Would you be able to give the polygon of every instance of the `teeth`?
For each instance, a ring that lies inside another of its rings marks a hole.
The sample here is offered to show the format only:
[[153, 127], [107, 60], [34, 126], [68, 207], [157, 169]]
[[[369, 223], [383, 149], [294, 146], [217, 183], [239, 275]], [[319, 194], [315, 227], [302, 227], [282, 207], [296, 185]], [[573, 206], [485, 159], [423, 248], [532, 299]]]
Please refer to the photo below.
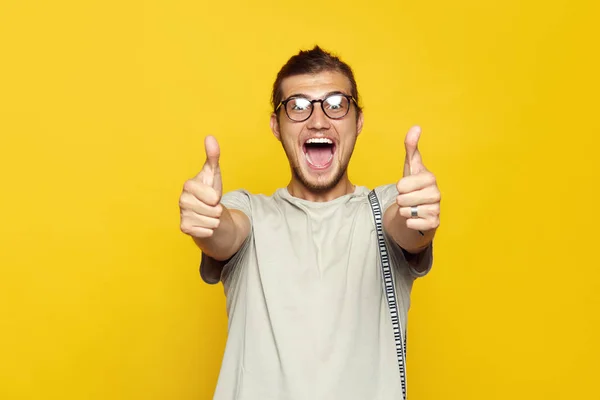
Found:
[[327, 138], [312, 138], [308, 140], [305, 142], [308, 144], [318, 143], [321, 144], [333, 144], [332, 140], [331, 140]]

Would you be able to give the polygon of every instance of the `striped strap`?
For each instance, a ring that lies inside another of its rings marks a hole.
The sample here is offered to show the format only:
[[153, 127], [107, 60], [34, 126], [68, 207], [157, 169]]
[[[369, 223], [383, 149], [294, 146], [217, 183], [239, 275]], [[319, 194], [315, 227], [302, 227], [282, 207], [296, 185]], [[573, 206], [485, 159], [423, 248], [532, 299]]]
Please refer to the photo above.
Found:
[[403, 400], [406, 400], [406, 384], [405, 361], [406, 354], [405, 350], [406, 344], [405, 338], [403, 339], [402, 331], [400, 325], [395, 289], [392, 272], [389, 261], [389, 257], [382, 226], [382, 211], [378, 200], [374, 190], [369, 193], [369, 199], [374, 217], [380, 255], [382, 276], [384, 292], [386, 296], [388, 307], [390, 313], [393, 330], [397, 356], [402, 388]]

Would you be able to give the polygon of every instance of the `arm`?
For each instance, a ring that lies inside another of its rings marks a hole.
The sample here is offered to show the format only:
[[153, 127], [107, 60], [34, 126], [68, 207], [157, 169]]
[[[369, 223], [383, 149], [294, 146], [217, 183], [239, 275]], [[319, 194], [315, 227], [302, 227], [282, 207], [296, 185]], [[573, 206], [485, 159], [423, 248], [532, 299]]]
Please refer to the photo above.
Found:
[[[409, 131], [405, 139], [406, 155], [403, 176], [396, 185], [398, 195], [395, 202], [386, 208], [383, 218], [383, 225], [387, 233], [403, 250], [407, 260], [413, 265], [417, 264], [422, 254], [431, 244], [438, 228], [440, 223], [440, 204], [441, 196], [437, 183], [435, 175], [426, 169], [422, 162], [422, 158], [417, 146], [420, 135], [420, 128], [416, 127]], [[416, 209], [416, 216], [411, 213]]]
[[185, 233], [191, 236], [196, 244], [204, 254], [218, 261], [224, 261], [230, 259], [240, 248], [250, 233], [250, 220], [244, 212], [233, 209], [229, 209], [222, 204], [222, 179], [219, 165], [220, 149], [218, 143], [214, 137], [209, 136], [205, 140], [206, 160], [202, 169], [195, 177], [186, 181], [179, 202], [181, 218], [180, 229]]
[[193, 237], [194, 242], [201, 249], [203, 253], [218, 261], [225, 261], [232, 257], [239, 250], [249, 234], [250, 230], [250, 223], [249, 219], [243, 212], [233, 209], [230, 210], [221, 205], [223, 211], [220, 217], [218, 226], [212, 231], [212, 235], [208, 237]]

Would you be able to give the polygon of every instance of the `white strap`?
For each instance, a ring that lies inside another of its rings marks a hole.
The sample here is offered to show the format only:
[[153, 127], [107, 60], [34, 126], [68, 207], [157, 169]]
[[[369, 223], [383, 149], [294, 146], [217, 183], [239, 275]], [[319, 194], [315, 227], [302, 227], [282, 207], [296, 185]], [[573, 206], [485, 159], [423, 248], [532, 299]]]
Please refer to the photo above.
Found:
[[406, 384], [405, 361], [406, 354], [405, 350], [406, 344], [406, 339], [401, 329], [400, 324], [393, 276], [389, 261], [389, 255], [386, 244], [382, 226], [382, 211], [378, 200], [374, 190], [369, 193], [369, 198], [374, 217], [380, 256], [383, 287], [386, 296], [388, 307], [390, 313], [393, 330], [397, 356], [402, 388], [403, 400], [406, 400]]

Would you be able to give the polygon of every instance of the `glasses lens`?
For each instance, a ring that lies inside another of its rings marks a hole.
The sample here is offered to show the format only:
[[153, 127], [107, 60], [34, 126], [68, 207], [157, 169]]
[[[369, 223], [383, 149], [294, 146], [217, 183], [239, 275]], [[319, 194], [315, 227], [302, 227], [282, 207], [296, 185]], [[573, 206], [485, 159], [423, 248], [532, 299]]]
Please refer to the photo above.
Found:
[[304, 98], [294, 98], [289, 100], [286, 106], [286, 111], [289, 117], [293, 120], [298, 121], [302, 121], [308, 118], [311, 113], [312, 103], [308, 100]]
[[349, 107], [349, 102], [346, 96], [340, 95], [332, 95], [324, 100], [323, 104], [325, 112], [330, 118], [339, 118], [344, 117], [348, 113]]

